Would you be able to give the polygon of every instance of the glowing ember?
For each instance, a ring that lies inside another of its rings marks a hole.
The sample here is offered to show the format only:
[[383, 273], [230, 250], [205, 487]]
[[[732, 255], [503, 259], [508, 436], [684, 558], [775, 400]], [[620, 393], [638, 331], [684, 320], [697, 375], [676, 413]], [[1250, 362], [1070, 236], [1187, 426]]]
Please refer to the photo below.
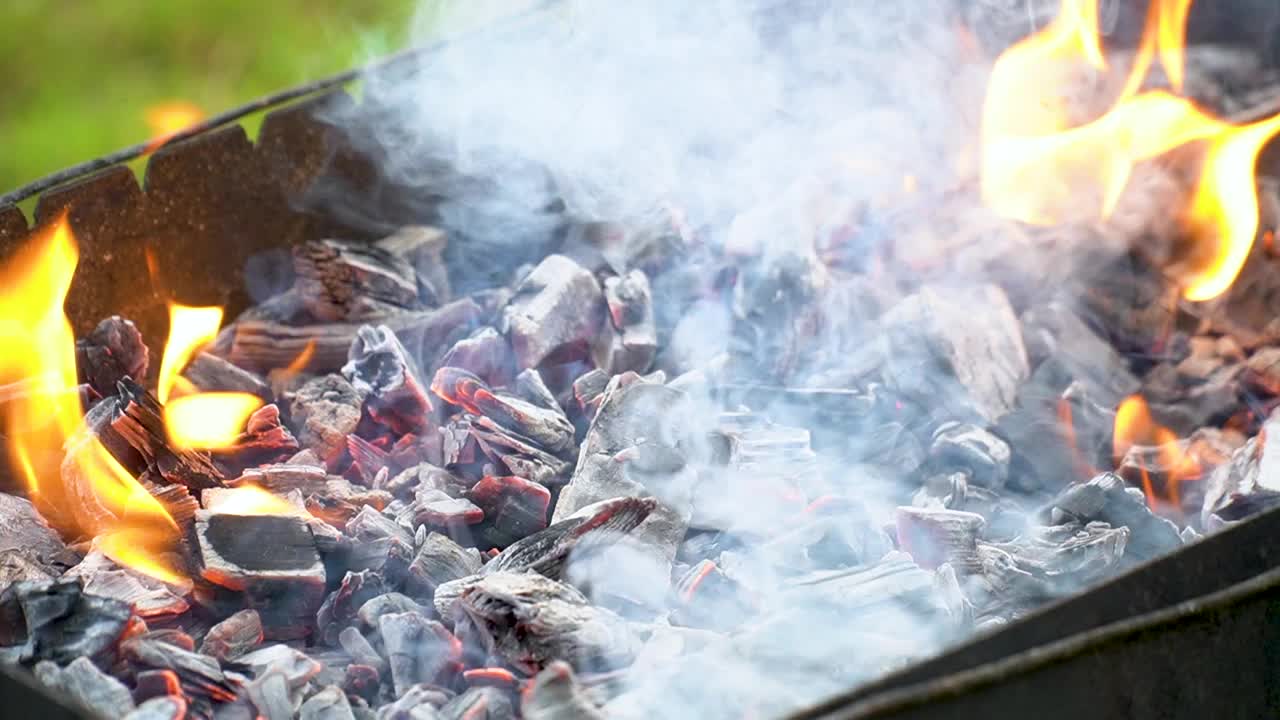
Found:
[[246, 485], [235, 488], [220, 490], [212, 500], [206, 499], [207, 509], [220, 513], [236, 515], [307, 515], [306, 512], [267, 490], [253, 485]]
[[[1122, 401], [1116, 412], [1113, 440], [1113, 455], [1117, 467], [1133, 447], [1155, 447], [1159, 466], [1166, 476], [1166, 494], [1169, 501], [1176, 506], [1179, 501], [1178, 487], [1182, 481], [1200, 476], [1202, 467], [1195, 457], [1184, 451], [1176, 434], [1154, 420], [1144, 399], [1139, 395], [1133, 395]], [[1140, 465], [1142, 488], [1150, 504], [1155, 504], [1158, 500], [1149, 472], [1145, 466]]]
[[985, 204], [1006, 217], [1040, 226], [1105, 218], [1113, 211], [1136, 165], [1194, 141], [1205, 144], [1203, 163], [1193, 200], [1183, 217], [1185, 229], [1197, 247], [1185, 280], [1184, 296], [1191, 301], [1209, 300], [1225, 291], [1243, 266], [1259, 227], [1253, 165], [1264, 144], [1280, 131], [1280, 116], [1240, 127], [1204, 114], [1188, 100], [1157, 90], [1139, 92], [1157, 55], [1175, 91], [1182, 87], [1185, 24], [1191, 0], [1159, 0], [1151, 4], [1143, 37], [1126, 84], [1110, 108], [1102, 116], [1086, 121], [1072, 104], [1070, 89], [1084, 75], [1108, 70], [1101, 52], [1095, 0], [1063, 0], [1057, 20], [1005, 52], [993, 67], [983, 111], [982, 195]]
[[242, 431], [249, 416], [263, 404], [261, 399], [251, 394], [235, 392], [216, 392], [200, 393], [180, 374], [197, 352], [216, 337], [223, 315], [221, 307], [187, 307], [175, 303], [170, 305], [170, 331], [162, 359], [156, 397], [165, 405], [164, 417], [170, 440], [176, 447], [207, 449], [226, 447], [233, 444]]
[[[0, 270], [0, 335], [7, 350], [0, 358], [0, 381], [28, 383], [29, 392], [9, 400], [6, 417], [10, 452], [38, 506], [54, 513], [68, 530], [97, 538], [104, 553], [119, 563], [168, 582], [181, 582], [183, 576], [157, 559], [157, 551], [177, 541], [177, 526], [158, 502], [110, 455], [93, 434], [83, 431], [82, 409], [78, 392], [73, 332], [62, 307], [78, 262], [78, 248], [65, 217], [38, 234]], [[68, 498], [74, 496], [79, 503], [92, 502], [106, 513], [67, 512]], [[60, 461], [74, 466], [77, 487], [64, 487], [59, 467]]]
[[184, 101], [173, 101], [150, 106], [145, 112], [145, 120], [153, 139], [147, 147], [152, 151], [162, 145], [174, 135], [204, 120], [206, 115], [198, 105]]

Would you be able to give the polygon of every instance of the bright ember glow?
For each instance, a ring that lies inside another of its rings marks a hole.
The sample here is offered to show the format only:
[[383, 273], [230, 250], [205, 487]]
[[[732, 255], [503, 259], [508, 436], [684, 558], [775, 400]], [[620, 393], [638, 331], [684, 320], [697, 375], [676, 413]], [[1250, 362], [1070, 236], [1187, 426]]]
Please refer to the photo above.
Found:
[[267, 490], [253, 485], [244, 485], [239, 487], [221, 490], [216, 494], [216, 500], [206, 502], [207, 509], [220, 513], [238, 515], [298, 515], [307, 516], [306, 512]]
[[156, 395], [164, 406], [164, 418], [170, 441], [177, 447], [192, 449], [210, 449], [230, 446], [241, 433], [249, 416], [263, 404], [258, 396], [237, 392], [198, 392], [181, 374], [193, 357], [216, 337], [223, 317], [223, 310], [219, 307], [190, 307], [172, 303], [170, 307], [170, 330], [162, 358]]
[[993, 67], [983, 108], [982, 195], [984, 203], [1005, 217], [1040, 226], [1107, 218], [1115, 208], [1136, 165], [1193, 142], [1203, 143], [1203, 160], [1192, 203], [1183, 212], [1183, 227], [1195, 246], [1183, 293], [1189, 301], [1207, 301], [1226, 291], [1243, 266], [1258, 232], [1258, 218], [1254, 166], [1263, 145], [1280, 131], [1280, 116], [1241, 127], [1207, 115], [1186, 99], [1160, 90], [1140, 91], [1157, 56], [1174, 91], [1182, 88], [1186, 20], [1192, 0], [1152, 0], [1144, 33], [1126, 82], [1108, 110], [1091, 120], [1073, 105], [1072, 89], [1109, 70], [1100, 50], [1096, 0], [1062, 0], [1059, 15], [1050, 25], [1004, 52]]
[[[81, 401], [78, 393], [73, 331], [62, 308], [78, 262], [78, 248], [65, 216], [39, 233], [0, 269], [0, 339], [7, 351], [0, 355], [0, 382], [20, 384], [26, 392], [16, 392], [7, 400], [6, 419], [10, 454], [27, 483], [33, 500], [44, 512], [52, 512], [66, 530], [97, 538], [103, 551], [116, 562], [168, 582], [182, 582], [182, 574], [164, 564], [151, 549], [170, 547], [178, 538], [177, 526], [164, 509], [83, 425]], [[65, 474], [59, 469], [63, 463], [69, 468]], [[74, 480], [69, 486], [63, 483], [66, 477]]]

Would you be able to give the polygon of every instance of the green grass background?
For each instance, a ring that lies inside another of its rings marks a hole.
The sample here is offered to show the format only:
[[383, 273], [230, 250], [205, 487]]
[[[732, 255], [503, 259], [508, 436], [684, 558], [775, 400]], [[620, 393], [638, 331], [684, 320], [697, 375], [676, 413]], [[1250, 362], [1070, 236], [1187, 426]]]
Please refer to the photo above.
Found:
[[160, 102], [179, 100], [191, 101], [213, 115], [259, 96], [362, 63], [401, 46], [408, 38], [415, 0], [0, 0], [0, 194], [57, 170], [149, 138], [144, 109]]

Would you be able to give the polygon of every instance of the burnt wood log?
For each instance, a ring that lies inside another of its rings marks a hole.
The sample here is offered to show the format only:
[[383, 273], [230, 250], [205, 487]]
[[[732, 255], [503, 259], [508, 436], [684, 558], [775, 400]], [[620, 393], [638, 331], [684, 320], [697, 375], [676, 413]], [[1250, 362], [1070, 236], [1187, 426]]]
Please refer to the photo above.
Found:
[[101, 397], [115, 393], [118, 382], [126, 378], [146, 381], [149, 361], [149, 351], [137, 327], [130, 320], [117, 316], [112, 316], [101, 321], [87, 336], [76, 341], [76, 365], [81, 383], [87, 384]]
[[111, 427], [136, 451], [144, 458], [149, 468], [158, 476], [171, 483], [182, 485], [192, 491], [223, 486], [224, 477], [205, 453], [175, 448], [169, 443], [163, 417], [162, 408], [155, 396], [131, 380], [126, 379], [117, 384], [117, 403], [111, 419]]
[[294, 288], [306, 309], [317, 319], [330, 322], [345, 321], [366, 321], [372, 318], [379, 318], [394, 310], [412, 310], [422, 307], [416, 272], [409, 262], [376, 245], [328, 239], [303, 243], [292, 248], [296, 280]]

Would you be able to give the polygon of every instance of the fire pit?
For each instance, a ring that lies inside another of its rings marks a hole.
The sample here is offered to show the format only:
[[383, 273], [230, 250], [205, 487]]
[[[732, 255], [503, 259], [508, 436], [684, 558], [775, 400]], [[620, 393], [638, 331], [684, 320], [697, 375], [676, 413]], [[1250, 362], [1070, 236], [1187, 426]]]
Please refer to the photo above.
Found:
[[[1280, 210], [1266, 144], [1280, 131], [1269, 34], [1225, 36], [1213, 13], [1190, 15], [1191, 41], [1230, 41], [1234, 49], [1181, 48], [1187, 2], [1144, 7], [1066, 0], [1025, 38], [959, 14], [958, 47], [994, 69], [985, 87], [980, 140], [964, 183], [937, 188], [912, 174], [892, 195], [846, 204], [843, 178], [805, 185], [778, 205], [749, 206], [718, 224], [673, 199], [645, 221], [586, 218], [563, 177], [498, 207], [511, 183], [423, 161], [438, 193], [388, 169], [385, 91], [439, 70], [413, 53], [366, 75], [364, 103], [328, 88], [269, 111], [254, 142], [234, 123], [203, 129], [155, 151], [142, 184], [120, 164], [10, 195], [40, 194], [31, 224], [15, 206], [0, 206], [6, 472], [0, 488], [0, 655], [4, 695], [30, 716], [164, 718], [578, 718], [647, 716], [946, 717], [981, 713], [1161, 717], [1272, 713], [1280, 574], [1269, 540], [1280, 530], [1271, 432], [1280, 431], [1272, 235]], [[454, 44], [490, 48], [546, 21], [538, 11]], [[808, 232], [780, 245], [770, 237], [799, 206]]]

